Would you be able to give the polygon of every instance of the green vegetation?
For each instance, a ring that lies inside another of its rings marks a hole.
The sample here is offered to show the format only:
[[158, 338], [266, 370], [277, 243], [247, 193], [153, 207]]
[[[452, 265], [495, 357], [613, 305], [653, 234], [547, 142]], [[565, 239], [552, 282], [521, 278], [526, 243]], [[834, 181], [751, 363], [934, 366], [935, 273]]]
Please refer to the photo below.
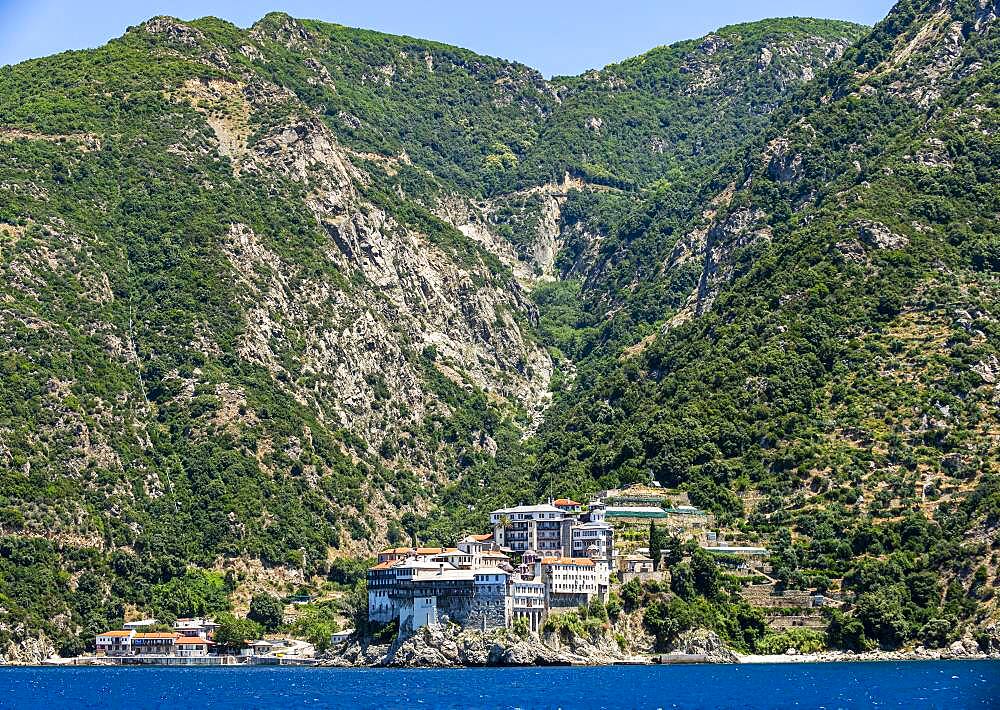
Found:
[[290, 626], [289, 631], [294, 637], [305, 639], [315, 647], [317, 651], [324, 651], [329, 648], [332, 634], [340, 630], [339, 617], [342, 609], [336, 604], [331, 602], [321, 602], [300, 607], [299, 615]]
[[227, 612], [216, 616], [216, 621], [219, 625], [214, 634], [213, 638], [214, 642], [223, 646], [237, 649], [243, 647], [246, 642], [261, 638], [263, 634], [263, 626], [249, 619], [237, 617]]
[[210, 616], [229, 609], [228, 589], [222, 576], [211, 572], [192, 570], [183, 575], [153, 586], [151, 590], [151, 610], [161, 622], [169, 623], [181, 617]]
[[640, 585], [634, 580], [627, 585], [637, 585], [628, 592], [634, 600], [625, 607], [643, 608], [643, 622], [655, 638], [657, 650], [669, 650], [684, 632], [694, 629], [709, 629], [715, 631], [728, 646], [745, 653], [756, 650], [758, 642], [765, 637], [765, 623], [760, 611], [751, 607], [736, 594], [719, 586], [719, 569], [709, 553], [696, 547], [687, 550], [691, 559], [672, 567], [669, 593], [659, 582], [647, 582]]
[[267, 631], [274, 631], [283, 623], [284, 609], [284, 604], [281, 599], [268, 594], [255, 594], [251, 600], [247, 618], [263, 627]]
[[[830, 612], [826, 643], [839, 648], [949, 643], [995, 608], [1000, 482], [996, 403], [1000, 330], [998, 33], [984, 30], [970, 0], [947, 3], [948, 27], [962, 28], [948, 53], [930, 0], [903, 0], [874, 31], [838, 22], [792, 19], [733, 26], [596, 71], [546, 82], [531, 68], [432, 42], [269, 14], [247, 32], [217, 19], [151, 21], [103, 47], [0, 68], [0, 569], [0, 650], [17, 634], [43, 632], [68, 653], [136, 607], [162, 617], [225, 613], [241, 579], [213, 571], [233, 557], [299, 569], [346, 598], [309, 606], [295, 628], [310, 639], [327, 640], [339, 614], [366, 631], [363, 562], [344, 555], [383, 543], [444, 542], [483, 528], [488, 509], [556, 494], [576, 496], [651, 478], [682, 490], [736, 533], [768, 544], [780, 584], [841, 591], [847, 606]], [[696, 625], [711, 628], [739, 649], [780, 647], [791, 636], [770, 635], [711, 559], [650, 527], [650, 552], [664, 550], [673, 575], [669, 590], [631, 581], [608, 606], [560, 616], [551, 630], [590, 631], [637, 609], [662, 647]], [[522, 259], [531, 254], [542, 208], [534, 188], [568, 175], [581, 181], [560, 201], [558, 279], [521, 292], [505, 253], [466, 235], [443, 217], [452, 202], [474, 211]], [[492, 391], [458, 362], [463, 326], [499, 362]], [[522, 355], [537, 343], [553, 355], [552, 404], [540, 417], [523, 384], [548, 364]], [[384, 349], [411, 373], [397, 388], [359, 361]], [[418, 302], [441, 323], [398, 323], [399, 301]], [[357, 433], [364, 398], [373, 401], [370, 426], [394, 434], [374, 442]], [[282, 623], [274, 601], [260, 597], [251, 614], [268, 630]], [[356, 393], [330, 386], [340, 366], [358, 371]], [[427, 246], [427, 263], [395, 248], [411, 239]], [[384, 262], [397, 281], [383, 284], [362, 263]], [[255, 629], [224, 616], [233, 642]], [[309, 144], [286, 165], [288, 141]], [[364, 239], [379, 229], [384, 249]]]
[[[578, 77], [556, 77], [553, 81], [562, 100], [524, 163], [553, 166], [555, 176], [567, 170], [593, 182], [632, 189], [660, 181], [675, 188], [681, 183], [692, 182], [716, 170], [719, 157], [742, 146], [746, 136], [756, 134], [767, 125], [769, 115], [787, 87], [801, 81], [804, 66], [813, 70], [829, 61], [832, 45], [847, 46], [862, 36], [866, 28], [841, 22], [795, 18], [724, 27], [706, 38], [676, 43]], [[764, 49], [781, 46], [789, 51], [775, 52], [769, 64], [763, 64]]]
[[795, 628], [776, 633], [769, 634], [757, 642], [755, 649], [757, 653], [770, 655], [783, 654], [790, 649], [794, 649], [800, 653], [813, 653], [824, 649], [826, 645], [823, 634], [810, 629], [800, 628]]
[[[993, 364], [997, 357], [1000, 292], [988, 255], [995, 241], [1000, 150], [995, 133], [973, 130], [968, 117], [997, 124], [997, 33], [969, 32], [956, 63], [976, 69], [939, 85], [931, 118], [895, 81], [921, 92], [923, 64], [941, 61], [929, 47], [897, 71], [888, 54], [919, 33], [932, 14], [927, 3], [905, 2], [867, 39], [776, 111], [770, 126], [702, 187], [696, 206], [721, 194], [714, 217], [661, 198], [624, 218], [636, 236], [598, 271], [609, 278], [593, 281], [574, 322], [590, 324], [609, 314], [589, 346], [577, 347], [575, 386], [558, 394], [533, 450], [534, 474], [544, 491], [563, 485], [570, 496], [655, 478], [665, 485], [685, 487], [694, 503], [714, 511], [721, 523], [771, 542], [776, 576], [787, 585], [827, 587], [841, 578], [850, 610], [832, 625], [829, 640], [836, 647], [898, 646], [927, 639], [939, 644], [986, 616], [996, 574], [993, 535], [974, 543], [965, 532], [996, 519], [997, 440]], [[671, 265], [670, 254], [701, 229], [714, 261], [694, 260]], [[701, 314], [668, 324], [691, 294], [704, 306]], [[695, 571], [682, 565], [674, 590], [690, 598]], [[650, 622], [668, 636], [676, 631], [661, 619], [686, 617], [676, 608], [674, 615], [654, 612]], [[668, 287], [693, 263], [697, 276], [679, 291]], [[951, 19], [968, 23], [975, 10], [958, 2]], [[623, 269], [634, 289], [614, 280], [616, 259]], [[859, 67], [887, 66], [885, 73], [861, 76]], [[574, 334], [557, 331], [560, 347]], [[972, 95], [993, 97], [976, 105]]]

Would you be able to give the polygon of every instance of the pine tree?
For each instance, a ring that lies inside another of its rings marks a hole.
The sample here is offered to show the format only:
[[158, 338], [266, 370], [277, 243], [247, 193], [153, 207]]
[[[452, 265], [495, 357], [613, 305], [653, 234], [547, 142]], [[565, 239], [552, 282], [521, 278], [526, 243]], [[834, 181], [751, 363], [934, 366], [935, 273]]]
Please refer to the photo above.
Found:
[[662, 551], [662, 533], [651, 519], [649, 533], [649, 554], [653, 561], [654, 569], [658, 569], [661, 561]]

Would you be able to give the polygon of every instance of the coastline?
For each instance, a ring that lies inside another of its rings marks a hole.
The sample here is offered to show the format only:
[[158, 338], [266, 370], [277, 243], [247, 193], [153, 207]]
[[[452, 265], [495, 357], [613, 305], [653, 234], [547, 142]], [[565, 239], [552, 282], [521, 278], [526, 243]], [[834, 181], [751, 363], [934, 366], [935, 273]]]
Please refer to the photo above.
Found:
[[844, 654], [837, 652], [821, 652], [812, 654], [774, 654], [768, 655], [752, 654], [740, 655], [735, 663], [723, 664], [702, 658], [683, 659], [678, 656], [669, 661], [655, 661], [654, 657], [625, 659], [608, 662], [601, 662], [582, 659], [568, 659], [564, 662], [548, 663], [482, 665], [439, 665], [407, 666], [385, 665], [354, 665], [320, 662], [308, 664], [284, 664], [280, 666], [255, 664], [204, 664], [179, 666], [170, 664], [116, 664], [96, 662], [91, 657], [81, 657], [79, 663], [72, 659], [47, 659], [40, 663], [0, 663], [0, 672], [7, 668], [93, 668], [150, 668], [250, 669], [284, 667], [291, 668], [358, 670], [447, 669], [455, 670], [484, 668], [567, 667], [591, 668], [621, 666], [759, 665], [853, 664], [894, 662], [913, 663], [946, 661], [951, 662], [967, 662], [1000, 661], [1000, 654], [977, 654], [961, 656], [941, 655], [925, 655], [899, 652], [883, 653]]
[[453, 627], [425, 627], [418, 633], [381, 645], [366, 639], [355, 638], [334, 647], [314, 658], [298, 657], [283, 659], [238, 659], [234, 657], [164, 658], [162, 663], [148, 657], [139, 662], [99, 656], [60, 657], [56, 656], [10, 659], [0, 657], [0, 667], [121, 667], [139, 665], [151, 667], [244, 667], [287, 665], [342, 668], [453, 668], [646, 665], [761, 665], [833, 663], [949, 661], [999, 661], [1000, 651], [995, 645], [985, 653], [970, 636], [942, 649], [915, 648], [891, 651], [824, 651], [801, 653], [792, 647], [782, 654], [738, 654], [724, 644], [716, 633], [704, 629], [689, 631], [680, 637], [672, 650], [660, 653], [634, 649], [631, 653], [620, 647], [614, 636], [606, 631], [581, 636], [556, 633], [519, 636], [504, 630], [476, 631]]
[[746, 665], [787, 664], [839, 663], [908, 662], [949, 661], [1000, 661], [1000, 654], [986, 654], [982, 653], [966, 654], [955, 654], [935, 652], [907, 652], [901, 651], [885, 652], [877, 651], [861, 653], [853, 653], [834, 651], [827, 651], [807, 654], [776, 654], [766, 655], [754, 654], [738, 655], [738, 663]]

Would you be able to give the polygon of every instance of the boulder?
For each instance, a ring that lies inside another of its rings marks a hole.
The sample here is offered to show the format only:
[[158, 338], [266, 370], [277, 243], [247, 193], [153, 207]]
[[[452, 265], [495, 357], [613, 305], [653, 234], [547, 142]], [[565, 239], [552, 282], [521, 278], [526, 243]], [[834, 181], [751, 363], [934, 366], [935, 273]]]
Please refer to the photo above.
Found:
[[877, 222], [862, 220], [854, 223], [860, 238], [872, 247], [879, 249], [895, 250], [905, 248], [909, 243], [909, 239], [905, 236], [894, 233], [884, 224]]
[[697, 629], [683, 633], [675, 645], [674, 652], [705, 657], [710, 663], [737, 663], [738, 659], [735, 653], [724, 644], [715, 632], [703, 629]]

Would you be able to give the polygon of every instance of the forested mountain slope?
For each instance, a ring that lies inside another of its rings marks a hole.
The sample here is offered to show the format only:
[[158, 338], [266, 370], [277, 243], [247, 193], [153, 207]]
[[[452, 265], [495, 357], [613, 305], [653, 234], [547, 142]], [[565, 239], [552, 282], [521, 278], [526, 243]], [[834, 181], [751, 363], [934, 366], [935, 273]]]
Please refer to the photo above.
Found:
[[[103, 47], [0, 68], [0, 594], [0, 643], [42, 632], [70, 650], [128, 606], [170, 615], [178, 598], [211, 612], [244, 592], [242, 573], [256, 565], [273, 584], [327, 572], [332, 560], [415, 534], [430, 542], [477, 529], [490, 506], [538, 493], [580, 492], [655, 475], [758, 534], [797, 525], [787, 572], [850, 573], [827, 543], [859, 515], [892, 513], [882, 529], [913, 508], [960, 512], [920, 531], [955, 546], [970, 526], [989, 525], [996, 446], [996, 10], [984, 4], [928, 5], [905, 2], [873, 33], [846, 23], [794, 19], [735, 26], [578, 77], [544, 78], [530, 68], [449, 46], [272, 14], [245, 30], [215, 19], [154, 18]], [[733, 491], [763, 489], [765, 505], [743, 511]]]
[[[645, 265], [667, 284], [682, 270], [694, 275], [687, 293], [662, 307], [654, 334], [640, 341], [635, 329], [605, 328], [589, 337], [600, 345], [578, 364], [577, 385], [557, 399], [539, 435], [534, 465], [545, 490], [574, 481], [578, 492], [653, 477], [667, 485], [685, 485], [696, 500], [755, 536], [790, 533], [776, 569], [782, 579], [818, 584], [843, 576], [845, 592], [857, 592], [867, 637], [892, 646], [913, 637], [933, 617], [953, 625], [993, 596], [1000, 520], [998, 346], [1000, 342], [997, 223], [1000, 216], [1000, 26], [997, 5], [989, 2], [900, 2], [883, 23], [777, 112], [770, 128], [702, 192], [703, 212], [675, 234], [667, 259]], [[677, 218], [668, 207], [651, 210], [652, 229]]]

